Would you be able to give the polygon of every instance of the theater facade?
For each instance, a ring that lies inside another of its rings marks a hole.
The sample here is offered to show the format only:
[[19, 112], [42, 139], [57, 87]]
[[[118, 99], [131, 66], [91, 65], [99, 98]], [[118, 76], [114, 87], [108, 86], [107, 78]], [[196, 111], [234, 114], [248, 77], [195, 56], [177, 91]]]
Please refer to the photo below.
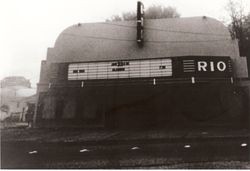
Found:
[[38, 98], [36, 112], [34, 119], [37, 126], [52, 126], [56, 125], [67, 126], [100, 127], [115, 128], [148, 127], [146, 128], [188, 126], [196, 124], [201, 125], [220, 125], [243, 121], [246, 117], [244, 93], [239, 93], [236, 82], [240, 78], [248, 77], [246, 59], [239, 56], [237, 40], [232, 40], [228, 29], [221, 23], [213, 18], [205, 17], [192, 17], [190, 18], [158, 19], [149, 19], [144, 21], [142, 38], [143, 44], [138, 45], [138, 21], [105, 22], [101, 23], [80, 23], [66, 28], [58, 37], [53, 48], [48, 48], [47, 57], [41, 64], [40, 79], [38, 86]]

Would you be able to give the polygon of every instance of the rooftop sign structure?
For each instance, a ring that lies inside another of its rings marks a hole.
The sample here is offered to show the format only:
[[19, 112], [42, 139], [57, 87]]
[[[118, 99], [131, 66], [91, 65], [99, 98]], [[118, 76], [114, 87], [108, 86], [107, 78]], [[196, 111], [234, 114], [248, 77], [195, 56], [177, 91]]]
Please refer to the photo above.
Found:
[[137, 42], [139, 47], [143, 47], [143, 46], [144, 36], [143, 38], [144, 31], [143, 26], [144, 28], [144, 4], [143, 6], [142, 2], [138, 1], [137, 4]]

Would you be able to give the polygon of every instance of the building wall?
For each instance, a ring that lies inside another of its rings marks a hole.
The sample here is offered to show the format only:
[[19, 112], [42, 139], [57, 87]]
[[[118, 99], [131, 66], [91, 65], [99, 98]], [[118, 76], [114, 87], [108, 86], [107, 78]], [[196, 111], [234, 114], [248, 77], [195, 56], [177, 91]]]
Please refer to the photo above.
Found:
[[239, 57], [235, 59], [233, 59], [233, 65], [235, 73], [235, 77], [238, 78], [245, 78], [249, 77], [248, 72], [247, 60], [246, 57]]
[[37, 94], [39, 95], [40, 92], [44, 92], [48, 91], [49, 87], [50, 79], [49, 71], [50, 73], [50, 66], [49, 62], [48, 62], [45, 60], [44, 59], [41, 63], [40, 76], [39, 83], [37, 85]]
[[42, 110], [42, 118], [45, 119], [54, 119], [55, 117], [55, 109], [56, 97], [52, 96], [49, 96], [45, 97], [43, 102], [41, 102], [45, 105], [44, 106]]
[[[184, 127], [199, 124], [203, 126], [214, 125], [226, 125], [235, 124], [239, 126], [245, 126], [246, 124], [242, 117], [245, 118], [247, 113], [244, 110], [244, 95], [239, 88], [236, 92], [232, 86], [212, 85], [192, 85], [169, 86], [160, 85], [152, 86], [124, 86], [118, 87], [80, 88], [64, 91], [64, 95], [55, 93], [44, 98], [44, 106], [41, 119], [44, 121], [55, 121], [62, 123], [67, 120], [71, 122], [71, 126], [75, 126], [80, 125], [84, 126], [100, 124], [113, 128], [130, 128], [139, 126], [145, 126], [153, 129], [158, 126], [169, 127]], [[62, 112], [60, 116], [57, 116], [57, 103], [62, 100], [64, 105], [60, 106]]]

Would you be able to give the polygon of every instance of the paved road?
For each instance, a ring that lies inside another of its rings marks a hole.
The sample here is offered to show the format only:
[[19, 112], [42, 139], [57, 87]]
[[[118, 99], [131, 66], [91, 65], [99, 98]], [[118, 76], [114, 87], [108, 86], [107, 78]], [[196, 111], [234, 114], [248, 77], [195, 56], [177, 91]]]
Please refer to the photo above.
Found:
[[[59, 143], [31, 142], [2, 142], [1, 147], [2, 158], [1, 161], [2, 168], [114, 168], [167, 168], [171, 168], [171, 166], [176, 166], [172, 168], [250, 168], [250, 141], [249, 137], [235, 138], [220, 138], [183, 138], [169, 139], [147, 140], [113, 141], [93, 142], [63, 142]], [[223, 164], [213, 163], [217, 161], [223, 162], [221, 163]]]

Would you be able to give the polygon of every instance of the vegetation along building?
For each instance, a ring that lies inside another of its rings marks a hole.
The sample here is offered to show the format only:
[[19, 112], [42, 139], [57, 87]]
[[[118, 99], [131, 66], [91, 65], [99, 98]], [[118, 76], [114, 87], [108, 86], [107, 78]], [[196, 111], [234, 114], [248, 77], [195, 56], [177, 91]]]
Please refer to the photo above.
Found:
[[150, 19], [146, 20], [94, 23], [81, 23], [71, 26], [63, 31], [58, 37], [53, 48], [48, 49], [46, 60], [42, 61], [40, 79], [38, 86], [38, 99], [35, 120], [37, 126], [50, 125], [99, 126], [115, 128], [141, 127], [154, 128], [160, 126], [174, 127], [196, 125], [214, 125], [240, 123], [244, 122], [249, 116], [247, 109], [248, 103], [247, 86], [239, 85], [239, 79], [248, 77], [246, 59], [239, 56], [237, 40], [232, 40], [228, 29], [220, 22], [212, 18], [200, 17], [165, 19]]

